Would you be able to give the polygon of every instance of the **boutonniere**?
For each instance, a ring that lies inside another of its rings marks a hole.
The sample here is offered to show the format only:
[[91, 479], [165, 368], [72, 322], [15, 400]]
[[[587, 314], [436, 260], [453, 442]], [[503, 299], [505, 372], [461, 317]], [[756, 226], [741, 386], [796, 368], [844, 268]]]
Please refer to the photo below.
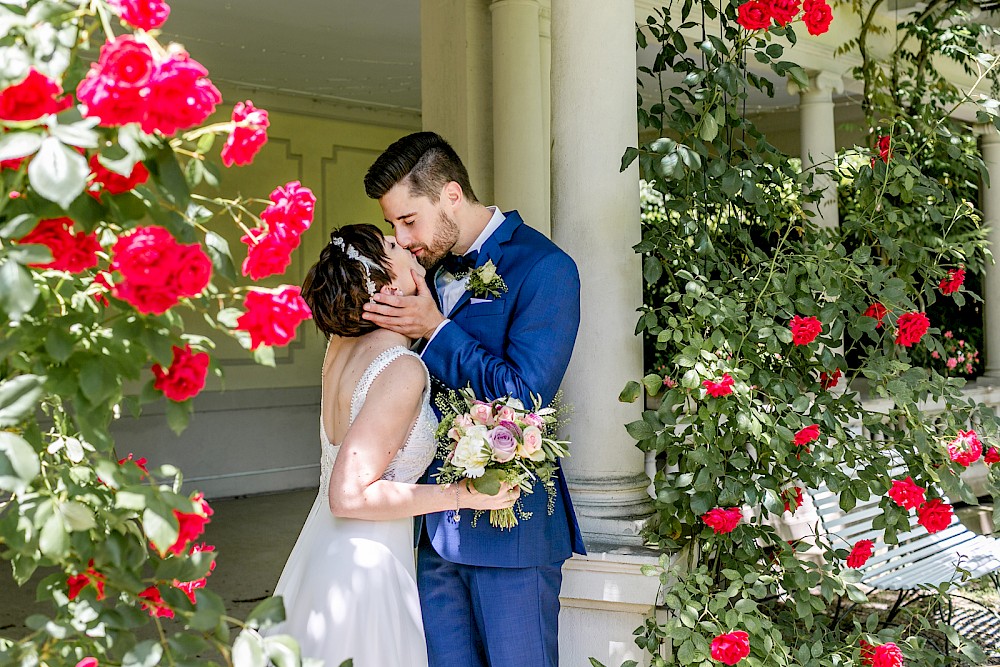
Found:
[[484, 298], [488, 296], [497, 297], [508, 290], [507, 285], [498, 273], [497, 269], [492, 260], [488, 260], [485, 264], [470, 271], [468, 275], [468, 280], [466, 285], [466, 289], [478, 298]]

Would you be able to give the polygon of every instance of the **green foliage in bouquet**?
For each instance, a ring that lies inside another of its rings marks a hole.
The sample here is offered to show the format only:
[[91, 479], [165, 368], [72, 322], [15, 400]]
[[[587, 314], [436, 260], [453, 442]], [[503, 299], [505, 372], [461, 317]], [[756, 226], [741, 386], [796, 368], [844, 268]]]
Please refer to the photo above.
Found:
[[[550, 515], [554, 512], [558, 460], [569, 455], [567, 442], [552, 437], [565, 422], [566, 409], [561, 400], [562, 395], [559, 391], [549, 406], [543, 407], [540, 396], [532, 395], [533, 407], [527, 408], [517, 399], [510, 397], [488, 401], [478, 400], [470, 387], [458, 391], [450, 390], [440, 393], [435, 400], [441, 414], [436, 436], [441, 467], [433, 476], [438, 484], [471, 483], [478, 492], [490, 495], [498, 494], [502, 484], [519, 487], [524, 494], [531, 494], [539, 483], [547, 494], [547, 510]], [[496, 528], [509, 529], [532, 516], [518, 499], [513, 508], [502, 510], [490, 510], [490, 524]], [[478, 509], [474, 514], [472, 526], [476, 525], [483, 511]], [[457, 510], [451, 518], [460, 520]]]
[[[986, 252], [979, 211], [938, 176], [924, 172], [924, 156], [937, 145], [896, 117], [872, 127], [874, 140], [839, 167], [852, 184], [856, 205], [838, 229], [821, 229], [812, 221], [817, 173], [833, 174], [833, 163], [802, 171], [799, 161], [779, 151], [743, 112], [750, 89], [773, 95], [773, 82], [747, 67], [749, 58], [770, 70], [770, 77], [809, 86], [805, 72], [785, 55], [798, 42], [797, 3], [751, 1], [740, 4], [679, 2], [651, 17], [638, 31], [639, 47], [657, 47], [655, 65], [642, 71], [660, 83], [647, 105], [640, 101], [639, 122], [661, 136], [626, 152], [623, 166], [638, 160], [641, 176], [661, 198], [655, 215], [646, 215], [639, 251], [647, 284], [668, 280], [673, 289], [642, 311], [636, 331], [655, 338], [661, 368], [622, 390], [622, 400], [633, 401], [645, 393], [655, 400], [627, 430], [642, 450], [657, 455], [655, 513], [648, 535], [650, 543], [672, 554], [650, 572], [661, 576], [670, 613], [665, 623], [653, 620], [635, 633], [655, 665], [671, 664], [659, 653], [666, 642], [675, 665], [830, 666], [870, 662], [872, 651], [906, 657], [907, 664], [938, 665], [981, 660], [983, 652], [949, 628], [920, 617], [913, 625], [886, 627], [876, 617], [831, 615], [841, 598], [865, 603], [856, 567], [910, 530], [939, 530], [951, 517], [949, 501], [979, 502], [961, 476], [977, 448], [995, 446], [1000, 427], [994, 411], [962, 394], [963, 380], [914, 364], [913, 350], [938, 347], [943, 324], [927, 317], [928, 303], [964, 297], [957, 269], [979, 270]], [[825, 486], [838, 495], [844, 511], [871, 497], [882, 498], [873, 526], [883, 534], [874, 544], [846, 544], [832, 536], [789, 542], [773, 527], [777, 518], [797, 512], [804, 491]], [[949, 57], [983, 65], [982, 81], [992, 77], [993, 59], [977, 41], [960, 37], [954, 49], [943, 29], [934, 33]], [[945, 145], [951, 143], [950, 99], [941, 95], [942, 105], [922, 119]], [[888, 492], [908, 474], [927, 497], [908, 511]], [[829, 8], [821, 1], [803, 5], [805, 27], [814, 35], [829, 25]], [[980, 123], [994, 124], [995, 99], [966, 90], [962, 99], [978, 103]], [[941, 149], [963, 164], [954, 173], [982, 174], [982, 160], [973, 153]], [[886, 68], [868, 55], [856, 77], [865, 81]], [[950, 25], [960, 2], [934, 12], [935, 25]], [[892, 84], [902, 89], [922, 68], [896, 70]], [[929, 237], [908, 227], [920, 221], [934, 222], [939, 232]], [[932, 631], [950, 644], [951, 656], [930, 642]], [[997, 494], [995, 465], [986, 485]], [[861, 16], [875, 16], [873, 5], [866, 1]], [[906, 472], [890, 473], [901, 460]], [[995, 32], [979, 24], [978, 35]], [[665, 73], [680, 83], [664, 84]]]
[[175, 665], [228, 664], [290, 667], [300, 663], [297, 643], [285, 636], [262, 637], [259, 631], [284, 619], [281, 600], [266, 599], [243, 621], [227, 615], [222, 599], [209, 589], [216, 551], [199, 540], [213, 510], [200, 494], [182, 491], [182, 472], [170, 465], [148, 470], [144, 461], [117, 450], [109, 426], [120, 414], [138, 415], [146, 404], [166, 399], [166, 421], [177, 433], [184, 429], [209, 372], [221, 373], [211, 359], [214, 339], [188, 331], [191, 321], [205, 321], [217, 335], [235, 337], [260, 363], [273, 364], [273, 346], [287, 344], [309, 312], [294, 286], [266, 289], [240, 285], [232, 255], [218, 225], [240, 224], [249, 250], [241, 272], [253, 280], [285, 271], [289, 254], [312, 219], [315, 198], [296, 182], [276, 188], [269, 199], [224, 199], [203, 194], [216, 188], [220, 173], [210, 154], [217, 138], [225, 138], [220, 153], [224, 164], [248, 164], [266, 140], [267, 112], [240, 101], [226, 123], [203, 125], [222, 99], [205, 69], [178, 46], [159, 44], [157, 34], [170, 9], [160, 0], [4, 0], [0, 5], [0, 317], [0, 552], [18, 586], [38, 579], [37, 594], [49, 610], [26, 619], [27, 635], [0, 637], [0, 665]]

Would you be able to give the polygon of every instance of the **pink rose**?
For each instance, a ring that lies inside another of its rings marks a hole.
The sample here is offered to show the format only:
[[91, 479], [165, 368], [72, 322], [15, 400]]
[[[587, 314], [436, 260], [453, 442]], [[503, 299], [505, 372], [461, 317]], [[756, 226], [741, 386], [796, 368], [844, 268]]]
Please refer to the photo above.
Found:
[[492, 408], [490, 404], [477, 401], [472, 407], [470, 411], [470, 416], [474, 422], [483, 425], [492, 426], [496, 424]]
[[104, 44], [101, 48], [99, 61], [92, 65], [86, 76], [77, 87], [77, 96], [86, 106], [86, 117], [98, 117], [103, 126], [115, 126], [141, 121], [145, 113], [150, 81], [156, 65], [149, 47], [127, 34]]
[[946, 446], [951, 460], [958, 463], [963, 466], [967, 467], [979, 459], [983, 452], [982, 444], [974, 430], [965, 431], [959, 430], [957, 437]]
[[504, 463], [509, 461], [514, 458], [517, 447], [517, 441], [513, 433], [505, 426], [499, 425], [489, 431], [488, 437], [492, 450], [492, 458], [499, 463]]
[[460, 428], [465, 429], [471, 428], [474, 424], [473, 420], [468, 414], [462, 414], [457, 416], [454, 420], [454, 425]]
[[247, 256], [242, 265], [242, 274], [256, 280], [273, 275], [285, 273], [291, 262], [291, 254], [300, 244], [300, 236], [286, 233], [284, 229], [268, 230], [258, 227], [250, 230], [250, 234], [242, 236], [241, 242], [248, 245]]
[[529, 426], [533, 426], [540, 429], [544, 426], [544, 421], [541, 417], [534, 413], [528, 413], [522, 417], [522, 421]]
[[221, 94], [207, 77], [208, 71], [204, 66], [189, 57], [185, 51], [171, 53], [166, 60], [157, 64], [149, 89], [146, 114], [142, 121], [142, 130], [149, 134], [158, 131], [167, 136], [201, 123], [215, 110], [215, 106], [221, 102]]
[[109, 0], [110, 7], [125, 22], [137, 28], [148, 31], [158, 28], [164, 24], [170, 13], [170, 7], [161, 0]]
[[498, 421], [514, 421], [516, 418], [516, 412], [510, 406], [504, 405], [499, 408], [497, 413], [497, 417]]
[[448, 432], [448, 437], [453, 440], [456, 441], [460, 440], [462, 436], [461, 432], [458, 428], [452, 427]]
[[543, 461], [546, 456], [542, 447], [543, 437], [540, 429], [534, 426], [528, 426], [523, 430], [522, 439], [522, 444], [519, 450], [519, 454], [524, 458], [537, 462]]
[[313, 316], [301, 294], [300, 288], [296, 286], [284, 286], [276, 290], [268, 291], [254, 289], [247, 293], [244, 304], [247, 311], [237, 319], [237, 329], [247, 331], [251, 337], [251, 351], [263, 344], [270, 346], [288, 344], [295, 336], [295, 331], [299, 323]]
[[232, 121], [237, 124], [227, 139], [221, 151], [221, 158], [225, 166], [250, 164], [255, 156], [267, 141], [266, 129], [269, 127], [268, 112], [254, 107], [251, 101], [236, 103], [232, 115]]

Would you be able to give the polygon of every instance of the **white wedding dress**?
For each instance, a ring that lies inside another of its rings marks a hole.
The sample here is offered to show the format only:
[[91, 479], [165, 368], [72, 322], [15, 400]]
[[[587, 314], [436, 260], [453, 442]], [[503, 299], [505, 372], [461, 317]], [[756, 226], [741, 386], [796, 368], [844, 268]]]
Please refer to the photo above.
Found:
[[[320, 438], [322, 448], [320, 490], [273, 593], [283, 597], [287, 620], [268, 634], [289, 634], [299, 641], [303, 658], [322, 659], [327, 667], [337, 667], [345, 660], [352, 657], [355, 667], [426, 667], [427, 655], [415, 575], [412, 518], [378, 521], [337, 518], [330, 513], [328, 499], [330, 476], [340, 446], [331, 444], [320, 419]], [[415, 483], [433, 459], [436, 449], [434, 437], [437, 421], [429, 402], [430, 384], [429, 376], [420, 413], [405, 443], [381, 478], [405, 483]], [[419, 356], [399, 345], [376, 356], [357, 384], [351, 400], [351, 423], [358, 416], [373, 381], [391, 362], [404, 355]]]

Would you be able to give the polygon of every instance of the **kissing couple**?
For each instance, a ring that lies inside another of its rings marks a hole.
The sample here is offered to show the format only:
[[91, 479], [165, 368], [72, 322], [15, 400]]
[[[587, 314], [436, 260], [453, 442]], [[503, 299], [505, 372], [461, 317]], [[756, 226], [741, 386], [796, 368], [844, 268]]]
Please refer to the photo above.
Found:
[[[477, 201], [463, 163], [449, 144], [434, 132], [420, 132], [403, 137], [387, 148], [371, 166], [364, 180], [367, 196], [377, 200], [396, 235], [386, 237], [372, 224], [349, 225], [334, 231], [305, 280], [302, 291], [318, 328], [330, 340], [323, 363], [320, 425], [321, 471], [319, 492], [275, 589], [286, 605], [286, 621], [274, 630], [297, 638], [304, 658], [321, 659], [333, 667], [350, 658], [356, 667], [556, 667], [558, 663], [558, 614], [562, 562], [585, 549], [564, 478], [558, 470], [554, 508], [543, 491], [524, 495], [504, 483], [496, 496], [479, 493], [468, 483], [435, 484], [438, 417], [431, 404], [438, 391], [470, 387], [479, 399], [515, 398], [529, 407], [535, 394], [547, 405], [556, 393], [568, 365], [579, 326], [581, 281], [574, 261], [547, 238], [524, 223], [516, 211], [505, 212]], [[460, 518], [459, 509], [498, 510], [517, 504], [529, 518], [506, 530]], [[468, 283], [475, 270], [490, 263], [506, 285], [506, 292], [476, 294]]]

